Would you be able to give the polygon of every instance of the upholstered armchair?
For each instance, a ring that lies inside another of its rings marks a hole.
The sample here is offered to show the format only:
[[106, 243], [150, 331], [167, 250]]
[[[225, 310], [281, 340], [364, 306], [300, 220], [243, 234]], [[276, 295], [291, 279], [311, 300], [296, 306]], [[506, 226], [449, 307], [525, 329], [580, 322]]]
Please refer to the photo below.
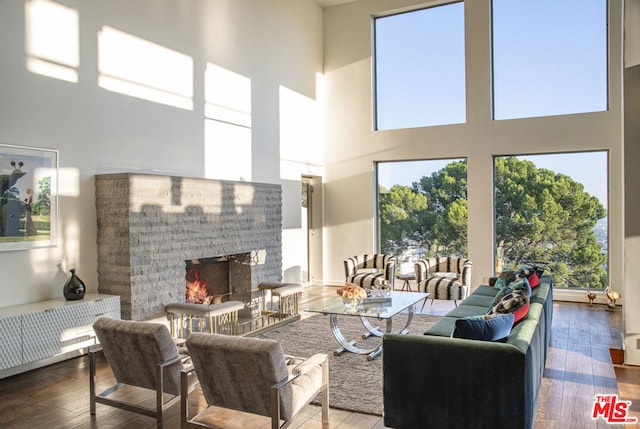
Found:
[[[285, 356], [282, 347], [277, 341], [257, 338], [200, 333], [192, 333], [187, 339], [186, 344], [192, 360], [193, 366], [182, 371], [181, 412], [181, 428], [194, 428], [211, 427], [204, 424], [202, 417], [214, 412], [210, 407], [220, 407], [270, 417], [272, 429], [284, 428], [289, 425], [293, 416], [321, 392], [323, 428], [328, 426], [329, 391], [328, 384], [328, 360], [326, 354], [316, 354], [307, 359]], [[194, 370], [199, 381], [207, 406], [195, 416], [189, 417], [188, 377]]]
[[437, 257], [418, 260], [414, 265], [416, 282], [418, 291], [428, 293], [433, 304], [433, 299], [446, 300], [453, 300], [457, 307], [457, 300], [463, 300], [468, 296], [471, 283], [472, 262], [468, 259], [455, 257]]
[[[96, 403], [99, 403], [156, 418], [158, 428], [162, 428], [164, 411], [178, 402], [180, 391], [180, 379], [184, 356], [179, 355], [179, 351], [165, 324], [113, 319], [101, 317], [93, 324], [93, 328], [100, 343], [100, 347], [93, 348], [89, 351], [90, 365], [90, 414], [96, 415]], [[95, 355], [101, 349], [110, 366], [117, 383], [100, 394], [96, 393], [96, 370]], [[154, 390], [156, 399], [154, 407], [128, 402], [113, 394], [126, 385], [144, 389]], [[191, 387], [196, 380], [193, 376], [187, 385]]]
[[368, 289], [374, 286], [379, 287], [386, 280], [391, 290], [394, 290], [395, 274], [395, 260], [391, 255], [381, 254], [364, 254], [351, 257], [344, 260], [345, 278], [345, 283], [353, 283], [361, 287]]

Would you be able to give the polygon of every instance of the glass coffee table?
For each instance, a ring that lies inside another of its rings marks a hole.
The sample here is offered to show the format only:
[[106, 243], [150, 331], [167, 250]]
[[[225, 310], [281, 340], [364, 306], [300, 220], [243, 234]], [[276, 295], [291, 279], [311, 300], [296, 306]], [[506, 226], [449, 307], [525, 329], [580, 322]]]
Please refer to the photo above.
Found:
[[[346, 341], [338, 325], [338, 316], [353, 317], [359, 317], [361, 322], [367, 330], [362, 339], [372, 336], [381, 337], [386, 333], [392, 332], [392, 317], [407, 309], [407, 320], [404, 327], [398, 333], [406, 334], [413, 317], [415, 304], [428, 297], [429, 293], [391, 291], [391, 302], [363, 302], [355, 309], [345, 309], [342, 299], [338, 296], [322, 305], [305, 308], [304, 311], [324, 314], [329, 316], [329, 321], [332, 333], [341, 347], [334, 351], [334, 355], [338, 356], [347, 351], [353, 353], [367, 355], [367, 360], [373, 360], [382, 353], [382, 344], [369, 349], [360, 348], [356, 344], [356, 340]], [[371, 324], [369, 318], [374, 318], [386, 321], [385, 333]]]

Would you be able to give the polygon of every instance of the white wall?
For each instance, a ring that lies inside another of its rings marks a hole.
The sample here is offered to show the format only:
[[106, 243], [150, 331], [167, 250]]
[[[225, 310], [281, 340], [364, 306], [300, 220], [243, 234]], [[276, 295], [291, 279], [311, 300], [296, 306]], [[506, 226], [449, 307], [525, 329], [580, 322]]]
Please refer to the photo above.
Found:
[[[251, 160], [235, 159], [239, 166], [250, 160], [252, 181], [284, 184], [284, 207], [296, 213], [284, 215], [284, 249], [296, 249], [295, 230], [299, 228], [300, 174], [321, 174], [322, 156], [312, 143], [321, 137], [321, 117], [318, 113], [318, 77], [322, 70], [322, 10], [313, 0], [109, 0], [60, 0], [57, 4], [62, 4], [77, 14], [79, 49], [78, 83], [71, 83], [33, 73], [26, 69], [25, 3], [21, 1], [0, 1], [0, 143], [58, 149], [62, 184], [59, 202], [60, 234], [58, 246], [54, 248], [0, 252], [0, 307], [60, 297], [67, 269], [75, 266], [91, 292], [97, 292], [96, 255], [96, 221], [93, 178], [96, 173], [134, 171], [204, 177], [204, 71], [208, 62], [219, 66], [250, 79], [252, 120]], [[105, 25], [169, 49], [192, 60], [192, 109], [181, 109], [108, 91], [98, 86], [98, 34]], [[282, 117], [308, 125], [313, 130], [287, 128], [289, 139], [296, 141], [302, 149], [288, 156], [287, 174], [282, 173]], [[295, 259], [290, 257], [283, 266], [283, 272], [295, 272]], [[293, 113], [291, 104], [305, 106]]]
[[342, 262], [345, 257], [374, 250], [373, 161], [466, 157], [468, 162], [469, 256], [474, 263], [473, 283], [478, 284], [493, 273], [493, 163], [493, 155], [502, 155], [594, 150], [609, 150], [609, 231], [610, 279], [612, 287], [619, 290], [623, 282], [623, 165], [621, 52], [622, 48], [622, 0], [610, 0], [610, 19], [609, 110], [605, 112], [492, 122], [490, 76], [490, 0], [465, 2], [467, 119], [466, 124], [387, 131], [372, 131], [372, 105], [371, 16], [404, 7], [438, 3], [413, 0], [362, 0], [327, 9], [324, 14], [326, 109], [325, 143], [327, 163], [325, 172], [326, 212], [325, 253], [325, 282], [341, 283], [344, 278]]

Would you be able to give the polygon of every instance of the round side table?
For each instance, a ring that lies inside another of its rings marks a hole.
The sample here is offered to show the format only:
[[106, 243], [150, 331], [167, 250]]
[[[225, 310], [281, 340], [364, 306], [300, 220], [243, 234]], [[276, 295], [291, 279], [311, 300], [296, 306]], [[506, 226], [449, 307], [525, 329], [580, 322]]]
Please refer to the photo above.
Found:
[[410, 281], [415, 280], [415, 275], [413, 274], [401, 274], [397, 276], [397, 279], [403, 281], [403, 285], [402, 286], [401, 291], [405, 291], [405, 289], [410, 292], [412, 291]]

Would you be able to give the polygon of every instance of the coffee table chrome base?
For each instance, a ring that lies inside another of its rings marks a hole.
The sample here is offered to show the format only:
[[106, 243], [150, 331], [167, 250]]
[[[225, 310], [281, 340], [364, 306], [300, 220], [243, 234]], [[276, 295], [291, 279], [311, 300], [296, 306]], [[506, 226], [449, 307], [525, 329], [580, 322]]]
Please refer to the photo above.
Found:
[[[338, 356], [342, 354], [346, 351], [357, 354], [367, 355], [367, 360], [370, 361], [378, 357], [382, 352], [382, 344], [370, 349], [365, 349], [361, 348], [356, 345], [356, 340], [347, 341], [344, 337], [338, 325], [337, 314], [330, 314], [330, 326], [333, 335], [341, 347], [334, 351], [334, 355]], [[360, 316], [361, 322], [368, 332], [362, 335], [363, 338], [367, 338], [372, 335], [377, 337], [381, 337], [386, 333], [391, 333], [392, 329], [392, 318], [386, 319], [386, 328], [384, 333], [377, 328], [372, 326], [367, 317]], [[412, 320], [414, 312], [413, 305], [408, 307], [408, 315], [406, 323], [399, 334], [407, 334], [409, 326]]]

